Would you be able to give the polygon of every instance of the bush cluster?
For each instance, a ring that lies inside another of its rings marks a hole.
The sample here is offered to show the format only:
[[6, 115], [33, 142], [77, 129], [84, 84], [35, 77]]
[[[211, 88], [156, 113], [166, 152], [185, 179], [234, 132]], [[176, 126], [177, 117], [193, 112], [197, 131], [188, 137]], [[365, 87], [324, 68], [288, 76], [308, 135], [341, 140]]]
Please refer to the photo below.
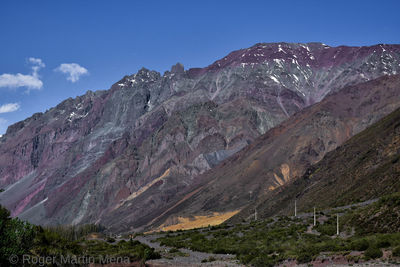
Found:
[[8, 210], [0, 206], [0, 266], [10, 266], [9, 258], [12, 254], [21, 257], [26, 254], [43, 257], [50, 257], [56, 259], [56, 265], [62, 266], [61, 260], [61, 256], [65, 258], [69, 256], [74, 257], [92, 257], [99, 260], [99, 256], [120, 257], [129, 257], [131, 261], [145, 261], [149, 259], [153, 259], [160, 258], [160, 255], [152, 248], [137, 241], [121, 241], [115, 244], [115, 239], [108, 238], [107, 242], [99, 240], [87, 240], [83, 237], [90, 233], [103, 230], [103, 228], [95, 225], [71, 226], [45, 227], [35, 226], [15, 218], [11, 218]]

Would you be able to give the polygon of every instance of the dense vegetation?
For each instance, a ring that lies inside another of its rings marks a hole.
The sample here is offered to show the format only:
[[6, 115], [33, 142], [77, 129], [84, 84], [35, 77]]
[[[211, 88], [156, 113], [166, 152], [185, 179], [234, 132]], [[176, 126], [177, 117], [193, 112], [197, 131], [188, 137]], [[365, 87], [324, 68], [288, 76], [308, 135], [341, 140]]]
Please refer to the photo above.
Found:
[[9, 261], [8, 260], [11, 255], [15, 255], [20, 256], [24, 254], [28, 253], [29, 249], [33, 246], [33, 242], [35, 235], [35, 227], [29, 224], [19, 220], [10, 218], [10, 212], [6, 209], [0, 206], [0, 266], [7, 266]]
[[[102, 262], [113, 259], [122, 259], [131, 262], [159, 258], [159, 254], [152, 248], [137, 241], [132, 240], [128, 241], [122, 240], [118, 242], [110, 238], [106, 238], [108, 242], [98, 239], [91, 240], [86, 238], [89, 233], [98, 232], [104, 230], [100, 227], [95, 225], [49, 227], [45, 228], [39, 226], [35, 226], [15, 218], [11, 218], [8, 210], [0, 206], [0, 266], [10, 266], [9, 258], [14, 254], [21, 261], [23, 255], [28, 255], [33, 259], [48, 257], [52, 258], [50, 266], [55, 263], [58, 266], [64, 266], [63, 262], [81, 258], [81, 262]], [[25, 262], [26, 266], [35, 266], [32, 259], [29, 263]], [[21, 267], [21, 262], [15, 264]]]
[[[219, 226], [186, 231], [169, 232], [157, 240], [163, 245], [179, 248], [188, 248], [193, 250], [212, 253], [235, 254], [241, 263], [256, 266], [271, 266], [285, 260], [295, 259], [300, 263], [310, 262], [322, 253], [341, 255], [351, 262], [381, 258], [383, 254], [382, 249], [394, 251], [392, 261], [399, 261], [395, 257], [400, 256], [400, 231], [389, 231], [388, 226], [393, 227], [395, 222], [400, 225], [400, 213], [392, 213], [400, 207], [400, 193], [383, 198], [367, 207], [336, 211], [332, 214], [318, 213], [319, 220], [316, 226], [312, 227], [312, 218], [308, 217], [303, 218], [277, 217], [271, 219], [233, 225], [223, 224]], [[340, 212], [341, 230], [341, 235], [336, 237], [336, 212]], [[349, 254], [353, 251], [361, 251], [360, 256], [353, 256]], [[367, 223], [378, 221], [380, 223], [372, 223], [373, 227], [366, 227]], [[385, 218], [378, 216], [385, 209]], [[391, 219], [387, 220], [386, 214], [391, 214]], [[360, 222], [365, 220], [365, 224]]]

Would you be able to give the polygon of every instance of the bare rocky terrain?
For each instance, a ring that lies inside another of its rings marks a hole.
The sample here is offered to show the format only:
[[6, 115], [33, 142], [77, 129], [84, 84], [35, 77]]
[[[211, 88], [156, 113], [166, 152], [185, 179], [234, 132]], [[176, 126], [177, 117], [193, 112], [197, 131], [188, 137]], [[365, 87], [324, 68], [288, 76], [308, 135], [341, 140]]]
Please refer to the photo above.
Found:
[[[254, 142], [219, 165], [199, 177], [203, 184], [187, 194], [187, 198], [177, 204], [160, 217], [160, 222], [172, 217], [188, 217], [192, 214], [200, 214], [205, 211], [218, 212], [222, 213], [234, 210], [241, 210], [230, 220], [238, 222], [252, 214], [256, 207], [259, 212], [260, 216], [270, 216], [287, 211], [288, 201], [293, 201], [294, 197], [282, 199], [287, 195], [280, 196], [279, 192], [285, 185], [290, 184], [297, 186], [296, 181], [313, 165], [319, 162], [329, 152], [334, 150], [359, 132], [391, 112], [400, 107], [400, 76], [395, 75], [348, 87], [327, 96], [322, 101], [299, 112], [258, 138]], [[325, 173], [321, 171], [320, 181], [336, 195], [330, 199], [339, 199], [337, 187], [333, 186], [336, 182], [329, 182]], [[333, 179], [338, 172], [349, 170], [354, 170], [353, 166], [344, 169], [345, 163], [335, 165], [336, 169], [329, 174]], [[351, 182], [352, 175], [342, 176], [340, 185], [347, 186], [346, 180]], [[321, 197], [314, 195], [308, 207], [317, 201]], [[362, 175], [361, 169], [358, 169], [357, 175]], [[326, 164], [327, 169], [332, 168], [331, 164]], [[348, 158], [355, 158], [350, 152]], [[373, 187], [372, 179], [368, 186]], [[364, 145], [369, 145], [370, 141], [366, 141]], [[271, 210], [267, 214], [264, 210]]]
[[[198, 192], [214, 188], [204, 185], [206, 171], [218, 172], [226, 158], [233, 162], [260, 143], [257, 138], [267, 139], [285, 129], [289, 132], [290, 125], [274, 128], [331, 94], [335, 94], [340, 108], [332, 116], [315, 112], [315, 127], [321, 129], [329, 125], [346, 128], [345, 133], [332, 132], [327, 136], [315, 134], [317, 138], [301, 141], [300, 132], [290, 134], [306, 145], [293, 150], [293, 139], [287, 145], [276, 147], [274, 151], [286, 151], [289, 158], [275, 161], [255, 160], [244, 167], [240, 173], [246, 177], [256, 177], [261, 180], [248, 184], [243, 180], [230, 188], [231, 192], [214, 194], [209, 203], [198, 205], [191, 215], [208, 215], [214, 212], [236, 211], [260, 197], [272, 187], [278, 187], [300, 174], [304, 167], [322, 158], [324, 154], [394, 109], [396, 102], [388, 102], [384, 90], [391, 87], [393, 80], [387, 79], [388, 86], [379, 85], [382, 92], [368, 96], [359, 108], [376, 106], [377, 110], [365, 109], [372, 114], [355, 112], [348, 125], [340, 120], [343, 111], [346, 116], [350, 97], [366, 97], [360, 93], [358, 84], [388, 75], [396, 75], [400, 70], [400, 45], [378, 45], [367, 47], [332, 47], [319, 43], [298, 44], [278, 43], [269, 44], [261, 43], [248, 48], [235, 51], [207, 67], [185, 70], [181, 64], [177, 64], [163, 74], [143, 68], [135, 74], [125, 76], [108, 90], [89, 92], [82, 96], [68, 99], [44, 113], [38, 113], [9, 127], [6, 134], [0, 138], [0, 188], [5, 189], [0, 195], [0, 203], [12, 211], [12, 215], [43, 225], [99, 223], [118, 233], [179, 222], [179, 215], [188, 216], [185, 210], [174, 211]], [[266, 164], [268, 168], [262, 174], [257, 171]], [[346, 87], [348, 91], [342, 97], [339, 92]], [[291, 163], [301, 161], [300, 167]]]

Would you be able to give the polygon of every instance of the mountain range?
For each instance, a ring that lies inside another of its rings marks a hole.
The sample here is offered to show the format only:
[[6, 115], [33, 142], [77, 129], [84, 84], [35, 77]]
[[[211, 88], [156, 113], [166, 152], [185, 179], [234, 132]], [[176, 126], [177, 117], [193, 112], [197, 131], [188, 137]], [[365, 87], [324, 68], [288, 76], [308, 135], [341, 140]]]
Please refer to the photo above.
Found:
[[[400, 187], [399, 179], [400, 175], [400, 107], [393, 112], [358, 134], [354, 136], [336, 149], [328, 153], [322, 160], [308, 168], [302, 176], [286, 184], [277, 190], [260, 199], [251, 207], [242, 210], [241, 214], [231, 220], [237, 221], [251, 215], [256, 208], [260, 218], [275, 215], [288, 215], [293, 214], [294, 206], [294, 200], [296, 200], [299, 211], [310, 211], [315, 207], [319, 209], [341, 206], [372, 200], [395, 193], [399, 193]], [[373, 218], [377, 218], [380, 216], [378, 212]], [[381, 220], [389, 220], [384, 216]], [[367, 227], [365, 221], [363, 226]]]
[[261, 43], [248, 48], [235, 51], [205, 68], [186, 69], [179, 63], [163, 74], [143, 68], [135, 74], [126, 76], [106, 90], [87, 93], [74, 99], [70, 98], [51, 109], [10, 126], [0, 140], [0, 187], [6, 190], [0, 194], [0, 203], [12, 211], [13, 215], [41, 225], [100, 223], [115, 232], [163, 228], [189, 221], [194, 225], [203, 218], [225, 219], [246, 218], [252, 208], [292, 184], [311, 171], [312, 167], [349, 139], [400, 107], [400, 45], [377, 45], [366, 47], [331, 47], [321, 43]]

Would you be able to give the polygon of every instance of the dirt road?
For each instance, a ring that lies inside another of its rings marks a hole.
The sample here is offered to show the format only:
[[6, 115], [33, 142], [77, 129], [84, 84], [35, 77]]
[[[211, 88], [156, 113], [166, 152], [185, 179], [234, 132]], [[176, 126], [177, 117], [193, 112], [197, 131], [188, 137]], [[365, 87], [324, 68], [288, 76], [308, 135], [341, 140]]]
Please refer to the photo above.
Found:
[[[155, 242], [153, 241], [163, 235], [157, 234], [153, 234], [155, 235], [138, 236], [134, 239], [153, 248], [160, 253], [164, 257], [160, 259], [147, 261], [146, 264], [151, 267], [178, 266], [186, 267], [193, 266], [219, 266], [236, 267], [243, 266], [235, 259], [235, 255], [225, 254], [218, 254], [206, 253], [194, 251], [187, 249], [179, 249], [180, 253], [169, 253], [171, 247], [160, 246], [159, 242]], [[201, 262], [210, 258], [214, 258], [215, 260], [208, 262]]]

